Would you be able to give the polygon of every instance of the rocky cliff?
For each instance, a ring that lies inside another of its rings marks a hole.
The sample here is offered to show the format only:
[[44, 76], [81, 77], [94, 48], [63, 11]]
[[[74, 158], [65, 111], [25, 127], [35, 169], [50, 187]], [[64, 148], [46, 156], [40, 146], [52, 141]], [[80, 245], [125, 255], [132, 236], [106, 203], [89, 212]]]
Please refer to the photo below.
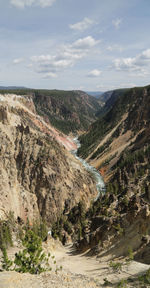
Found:
[[96, 188], [91, 177], [80, 164], [71, 154], [68, 150], [74, 148], [74, 143], [69, 139], [49, 125], [35, 113], [35, 108], [31, 97], [27, 97], [12, 95], [0, 95], [0, 141], [1, 145], [0, 154], [0, 217], [4, 219], [10, 211], [14, 212], [15, 217], [24, 221], [29, 217], [30, 223], [36, 218], [41, 216], [50, 224], [63, 211], [65, 204], [70, 208], [82, 199], [86, 201], [87, 205], [96, 194]]
[[37, 112], [45, 118], [49, 122], [61, 131], [65, 133], [65, 134], [69, 134], [70, 132], [85, 131], [89, 126], [92, 123], [97, 119], [95, 114], [101, 106], [98, 100], [82, 91], [66, 91], [52, 90], [48, 91], [36, 90], [32, 92], [33, 99]]
[[134, 259], [145, 263], [150, 264], [150, 205], [150, 149], [149, 140], [150, 122], [149, 118], [150, 106], [150, 86], [130, 89], [117, 97], [109, 111], [91, 126], [87, 134], [81, 136], [82, 145], [78, 152], [84, 156], [103, 173], [107, 186], [106, 193], [100, 197], [86, 213], [86, 221], [88, 221], [85, 232], [78, 243], [79, 250], [91, 249], [101, 257], [104, 255], [109, 259], [113, 257], [127, 257], [129, 249], [132, 250]]

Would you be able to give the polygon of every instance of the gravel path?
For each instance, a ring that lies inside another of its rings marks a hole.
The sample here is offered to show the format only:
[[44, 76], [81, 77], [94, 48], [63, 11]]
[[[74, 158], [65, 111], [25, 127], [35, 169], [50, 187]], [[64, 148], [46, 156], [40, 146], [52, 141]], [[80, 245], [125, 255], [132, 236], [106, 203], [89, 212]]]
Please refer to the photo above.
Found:
[[[125, 279], [129, 277], [136, 277], [141, 273], [145, 272], [150, 266], [150, 265], [147, 265], [133, 261], [128, 265], [124, 265], [121, 271], [114, 272], [112, 268], [109, 267], [109, 261], [103, 258], [90, 257], [87, 253], [81, 254], [75, 254], [75, 252], [70, 245], [63, 247], [59, 243], [52, 240], [47, 243], [44, 248], [47, 252], [50, 251], [52, 255], [55, 255], [56, 263], [53, 268], [52, 272], [46, 272], [39, 275], [32, 275], [28, 273], [24, 274], [18, 273], [13, 271], [7, 272], [0, 272], [0, 288], [87, 288], [114, 287], [116, 286], [108, 285], [104, 286], [104, 279], [107, 278], [107, 280], [113, 283], [118, 283], [121, 279]], [[55, 272], [56, 264], [58, 267], [62, 266], [62, 271]], [[131, 284], [126, 287], [143, 287], [137, 285]], [[10, 250], [10, 255], [12, 253]], [[148, 287], [150, 286], [143, 286]]]

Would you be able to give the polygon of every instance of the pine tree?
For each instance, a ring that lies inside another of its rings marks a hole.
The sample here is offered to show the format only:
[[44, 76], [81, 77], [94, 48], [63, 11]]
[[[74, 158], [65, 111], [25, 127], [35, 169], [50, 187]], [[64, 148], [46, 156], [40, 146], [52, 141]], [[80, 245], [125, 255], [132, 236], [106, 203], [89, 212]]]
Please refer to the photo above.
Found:
[[10, 260], [9, 259], [7, 253], [7, 251], [5, 247], [4, 247], [1, 249], [3, 254], [2, 259], [2, 268], [7, 271], [9, 271], [11, 266], [12, 266], [13, 262]]
[[23, 245], [25, 248], [23, 251], [15, 254], [15, 258], [14, 262], [16, 265], [15, 270], [19, 272], [24, 272], [22, 273], [28, 272], [32, 274], [37, 274], [47, 270], [49, 270], [48, 258], [43, 251], [42, 246], [42, 241], [33, 231], [29, 230], [28, 232], [27, 230], [23, 241]]

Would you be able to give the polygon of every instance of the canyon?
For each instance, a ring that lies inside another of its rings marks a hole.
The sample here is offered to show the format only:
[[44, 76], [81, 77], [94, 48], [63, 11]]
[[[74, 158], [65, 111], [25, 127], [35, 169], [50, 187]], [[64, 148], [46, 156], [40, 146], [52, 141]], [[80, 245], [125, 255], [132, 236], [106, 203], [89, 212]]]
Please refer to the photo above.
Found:
[[28, 217], [32, 223], [36, 217], [42, 217], [48, 221], [56, 220], [57, 216], [62, 210], [65, 204], [70, 208], [81, 199], [84, 199], [88, 205], [97, 192], [93, 180], [88, 173], [77, 160], [73, 157], [69, 151], [76, 148], [74, 142], [67, 136], [57, 130], [52, 126], [44, 121], [35, 111], [35, 107], [31, 97], [24, 97], [11, 94], [0, 95], [0, 128], [1, 148], [0, 163], [1, 167], [0, 184], [1, 188], [0, 197], [0, 214], [1, 218], [5, 218], [11, 210], [14, 214], [16, 219], [18, 217], [25, 221]]
[[[0, 215], [1, 221], [6, 221], [11, 211], [17, 225], [25, 225], [28, 221], [31, 229], [37, 219], [41, 219], [47, 223], [47, 227], [51, 232], [54, 239], [48, 238], [43, 244], [44, 249], [55, 254], [58, 262], [64, 266], [64, 271], [59, 273], [58, 277], [52, 273], [45, 274], [48, 282], [44, 282], [44, 276], [37, 275], [37, 281], [30, 276], [20, 276], [14, 272], [2, 272], [0, 286], [2, 288], [12, 276], [13, 282], [28, 283], [38, 282], [46, 288], [54, 282], [54, 287], [65, 287], [60, 284], [63, 279], [70, 279], [67, 287], [76, 287], [75, 285], [81, 285], [78, 287], [125, 287], [125, 286], [115, 286], [124, 281], [127, 287], [149, 287], [149, 282], [143, 286], [138, 278], [150, 268], [150, 204], [149, 171], [150, 150], [149, 143], [149, 129], [150, 125], [149, 118], [150, 86], [138, 88], [128, 89], [109, 93], [109, 98], [104, 106], [90, 112], [90, 117], [86, 115], [89, 125], [88, 131], [79, 120], [80, 115], [73, 117], [63, 109], [60, 95], [57, 108], [57, 102], [54, 96], [59, 94], [51, 90], [49, 99], [48, 91], [13, 93], [7, 92], [0, 94], [0, 138], [1, 142], [0, 159]], [[106, 187], [98, 193], [95, 179], [89, 170], [90, 165], [96, 168], [103, 175]], [[63, 126], [64, 121], [69, 121], [69, 128], [71, 119], [77, 119], [78, 125], [65, 134], [57, 128], [59, 120], [59, 127]], [[77, 95], [81, 97], [81, 101], [85, 108], [90, 106], [88, 97], [80, 91]], [[20, 247], [14, 231], [13, 232], [16, 245], [14, 252]], [[79, 134], [80, 147], [74, 138], [77, 133]], [[13, 258], [13, 248], [9, 248], [8, 253]], [[68, 97], [70, 106], [74, 94]], [[77, 157], [72, 151], [78, 148]], [[59, 241], [63, 242], [64, 246]]]

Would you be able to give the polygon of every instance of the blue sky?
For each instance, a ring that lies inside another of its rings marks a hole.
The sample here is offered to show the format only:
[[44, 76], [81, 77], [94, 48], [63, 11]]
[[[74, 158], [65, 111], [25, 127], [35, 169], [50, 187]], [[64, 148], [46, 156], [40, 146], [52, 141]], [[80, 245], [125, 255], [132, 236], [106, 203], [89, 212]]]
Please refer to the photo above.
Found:
[[149, 85], [150, 83], [150, 0], [60, 0], [0, 0], [0, 7], [0, 86], [8, 85], [23, 86], [34, 88], [57, 89], [81, 89], [87, 91], [104, 91], [118, 88]]

